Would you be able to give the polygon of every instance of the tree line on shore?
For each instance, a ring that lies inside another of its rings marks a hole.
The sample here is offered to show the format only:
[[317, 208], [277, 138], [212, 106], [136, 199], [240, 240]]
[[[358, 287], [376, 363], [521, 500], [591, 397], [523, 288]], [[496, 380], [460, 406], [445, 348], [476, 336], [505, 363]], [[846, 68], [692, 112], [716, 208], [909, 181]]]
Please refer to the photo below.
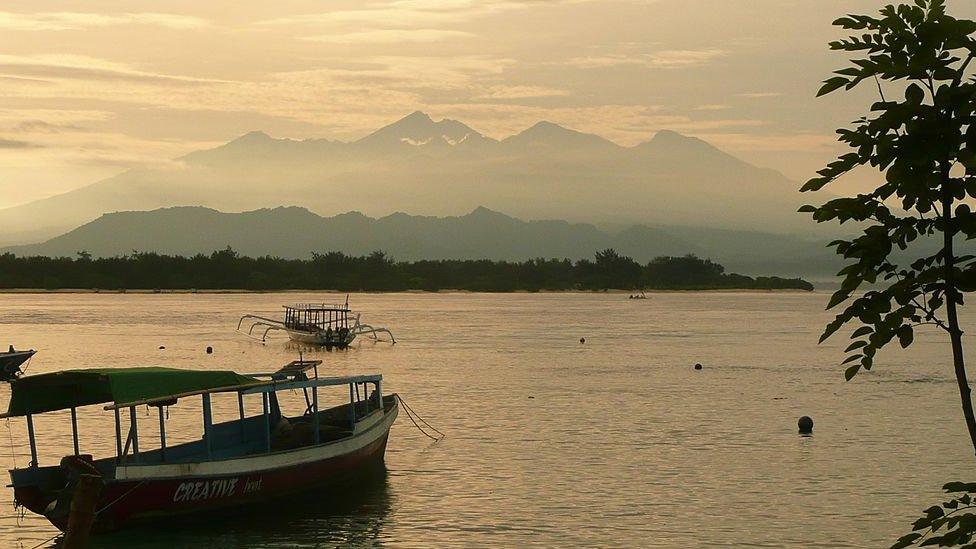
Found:
[[727, 273], [722, 265], [693, 255], [678, 257], [659, 257], [643, 265], [610, 249], [597, 252], [593, 260], [533, 259], [521, 261], [465, 260], [427, 260], [408, 262], [396, 261], [379, 250], [365, 256], [351, 256], [339, 252], [313, 253], [311, 259], [285, 259], [267, 256], [254, 258], [242, 256], [229, 247], [207, 255], [199, 254], [191, 257], [163, 255], [151, 252], [135, 252], [130, 255], [106, 258], [93, 258], [87, 252], [79, 252], [77, 257], [19, 257], [9, 253], [0, 255], [0, 289], [158, 289], [162, 290], [195, 289], [289, 290], [296, 289], [350, 291], [461, 290], [496, 292], [558, 290], [721, 289], [814, 289], [808, 281], [775, 277], [753, 277]]

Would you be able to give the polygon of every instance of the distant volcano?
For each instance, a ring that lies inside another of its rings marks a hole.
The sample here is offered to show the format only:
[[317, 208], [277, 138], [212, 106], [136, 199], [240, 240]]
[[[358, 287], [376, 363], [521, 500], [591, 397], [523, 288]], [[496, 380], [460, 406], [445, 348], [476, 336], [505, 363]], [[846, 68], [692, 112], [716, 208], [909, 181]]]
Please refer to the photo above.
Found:
[[400, 210], [422, 215], [450, 216], [482, 206], [528, 219], [562, 219], [620, 226], [649, 223], [726, 228], [787, 233], [810, 230], [809, 220], [795, 211], [812, 197], [799, 195], [797, 183], [772, 170], [755, 167], [695, 138], [664, 130], [640, 145], [625, 148], [596, 135], [583, 133], [548, 122], [540, 122], [499, 142], [461, 122], [447, 119], [436, 121], [419, 110], [356, 141], [279, 139], [255, 130], [214, 149], [197, 151], [178, 159], [177, 166], [163, 169], [135, 169], [79, 189], [0, 212], [0, 244], [35, 242], [61, 234], [109, 212], [179, 206], [203, 206], [226, 211], [243, 211], [294, 203], [324, 216], [354, 210], [381, 217]]

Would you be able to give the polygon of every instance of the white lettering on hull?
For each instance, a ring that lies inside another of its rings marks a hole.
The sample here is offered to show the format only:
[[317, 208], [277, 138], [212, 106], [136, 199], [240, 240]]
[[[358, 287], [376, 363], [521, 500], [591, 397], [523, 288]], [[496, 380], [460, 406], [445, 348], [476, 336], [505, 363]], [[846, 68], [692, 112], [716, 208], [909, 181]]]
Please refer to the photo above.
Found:
[[221, 479], [208, 481], [186, 482], [181, 483], [174, 492], [173, 503], [206, 500], [219, 498], [223, 498], [234, 495], [235, 490], [239, 479], [234, 478], [232, 479]]

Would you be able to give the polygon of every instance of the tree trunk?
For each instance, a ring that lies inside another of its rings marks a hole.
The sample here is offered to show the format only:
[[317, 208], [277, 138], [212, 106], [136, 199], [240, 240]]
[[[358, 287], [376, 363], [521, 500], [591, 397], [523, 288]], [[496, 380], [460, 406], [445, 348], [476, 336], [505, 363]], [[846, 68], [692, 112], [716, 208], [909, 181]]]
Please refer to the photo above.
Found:
[[952, 351], [955, 374], [959, 390], [963, 412], [973, 448], [976, 453], [976, 417], [974, 413], [971, 392], [967, 377], [962, 340], [963, 333], [959, 328], [957, 308], [958, 291], [955, 284], [955, 260], [953, 248], [953, 239], [955, 231], [952, 225], [952, 198], [948, 187], [949, 181], [949, 173], [944, 170], [942, 181], [942, 215], [944, 223], [943, 231], [944, 243], [944, 262], [945, 296], [947, 312], [947, 321]]

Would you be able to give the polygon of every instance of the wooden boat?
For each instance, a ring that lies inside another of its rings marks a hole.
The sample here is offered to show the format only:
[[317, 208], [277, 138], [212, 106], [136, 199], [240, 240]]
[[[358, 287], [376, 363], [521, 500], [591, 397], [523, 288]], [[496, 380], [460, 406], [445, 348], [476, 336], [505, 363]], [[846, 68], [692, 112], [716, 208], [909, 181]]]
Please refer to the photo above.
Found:
[[17, 378], [23, 373], [20, 367], [32, 357], [37, 352], [33, 350], [17, 351], [11, 345], [8, 352], [0, 352], [0, 381], [10, 381]]
[[[317, 377], [318, 361], [296, 361], [271, 374], [243, 375], [228, 371], [193, 371], [163, 368], [127, 368], [76, 370], [22, 377], [13, 381], [9, 410], [0, 417], [25, 417], [32, 459], [29, 465], [9, 471], [16, 504], [44, 516], [59, 529], [65, 530], [70, 506], [80, 474], [96, 475], [102, 487], [95, 506], [94, 533], [116, 530], [132, 524], [231, 508], [315, 490], [355, 473], [368, 472], [383, 462], [389, 431], [398, 414], [398, 396], [382, 394], [382, 376]], [[96, 459], [81, 452], [76, 409], [101, 404], [115, 415], [116, 456]], [[71, 409], [73, 449], [57, 464], [39, 465], [34, 426], [44, 412]], [[202, 398], [202, 439], [168, 447], [164, 408], [191, 398]], [[157, 449], [140, 451], [137, 406], [157, 407], [160, 434]], [[223, 397], [227, 394], [236, 394], [240, 415], [236, 420], [213, 424], [210, 399]], [[302, 390], [308, 408], [298, 417], [283, 417], [278, 403], [277, 392]], [[349, 402], [340, 406], [319, 410], [319, 389], [347, 387]], [[244, 405], [247, 398], [260, 398], [262, 412], [247, 418]], [[128, 419], [124, 422], [120, 412], [128, 409]], [[129, 425], [123, 435], [123, 422]]]
[[375, 340], [379, 340], [379, 333], [388, 335], [392, 344], [396, 342], [390, 329], [363, 324], [360, 320], [360, 314], [351, 312], [347, 301], [345, 305], [334, 305], [303, 303], [284, 307], [284, 317], [282, 321], [250, 314], [242, 315], [237, 328], [240, 332], [245, 322], [249, 322], [247, 336], [254, 336], [255, 327], [264, 327], [260, 340], [265, 342], [269, 332], [275, 330], [284, 330], [292, 341], [310, 345], [323, 346], [330, 348], [346, 348], [360, 335], [367, 335]]

